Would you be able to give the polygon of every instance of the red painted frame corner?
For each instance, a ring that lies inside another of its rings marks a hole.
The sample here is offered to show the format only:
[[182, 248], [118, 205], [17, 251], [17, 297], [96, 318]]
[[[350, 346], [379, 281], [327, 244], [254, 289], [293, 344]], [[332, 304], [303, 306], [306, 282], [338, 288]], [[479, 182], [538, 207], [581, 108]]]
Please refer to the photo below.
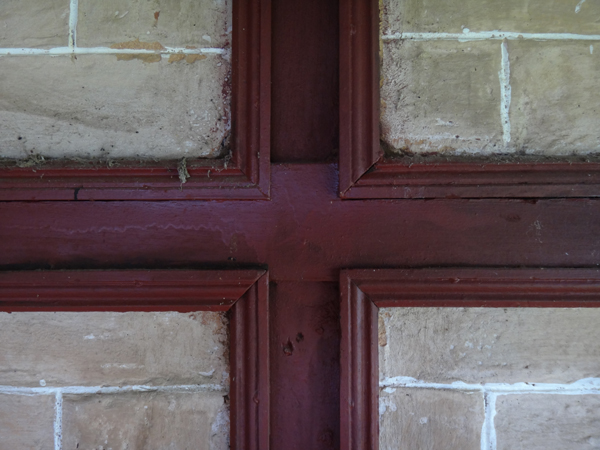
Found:
[[379, 106], [380, 102], [379, 25], [379, 0], [340, 0], [340, 196], [345, 199], [362, 199], [385, 198], [395, 199], [416, 198], [520, 198], [565, 197], [600, 197], [600, 164], [583, 162], [511, 163], [452, 162], [414, 163], [385, 158], [380, 146]]
[[204, 311], [230, 311], [230, 350], [231, 448], [238, 450], [268, 450], [270, 435], [269, 411], [270, 407], [269, 364], [268, 274], [265, 270], [203, 271], [181, 270], [124, 270], [100, 271], [38, 271], [0, 272], [0, 311], [10, 312], [25, 311], [173, 311], [183, 312]]
[[56, 200], [66, 201], [99, 200], [193, 200], [216, 199], [240, 200], [249, 199], [268, 199], [270, 195], [270, 121], [271, 99], [271, 0], [240, 0], [233, 2], [232, 53], [232, 102], [231, 106], [232, 128], [232, 158], [227, 163], [224, 159], [189, 161], [187, 167], [190, 177], [185, 184], [180, 183], [177, 168], [177, 162], [149, 163], [142, 166], [133, 163], [115, 167], [100, 167], [96, 164], [69, 166], [59, 163], [38, 168], [0, 168], [0, 201], [33, 201]]
[[572, 307], [600, 307], [600, 269], [517, 269], [493, 268], [470, 269], [460, 268], [434, 269], [361, 269], [343, 270], [340, 275], [341, 309], [341, 357], [340, 390], [341, 450], [377, 450], [379, 446], [379, 422], [378, 311], [380, 307], [551, 307], [559, 308]]

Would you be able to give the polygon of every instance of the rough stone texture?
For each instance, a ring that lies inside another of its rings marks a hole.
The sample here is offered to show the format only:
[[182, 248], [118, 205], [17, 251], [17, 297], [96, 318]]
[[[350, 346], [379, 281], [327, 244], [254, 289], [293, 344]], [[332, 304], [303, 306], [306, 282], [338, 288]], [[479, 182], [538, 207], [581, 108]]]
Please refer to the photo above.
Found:
[[0, 157], [25, 158], [35, 153], [46, 157], [115, 158], [140, 158], [215, 157], [220, 154], [222, 143], [229, 134], [229, 98], [226, 87], [229, 74], [229, 64], [222, 56], [213, 55], [190, 64], [184, 60], [168, 64], [166, 56], [158, 63], [148, 63], [138, 60], [118, 61], [115, 56], [83, 55], [74, 60], [68, 57], [12, 57], [0, 58], [1, 83], [0, 88]]
[[500, 42], [434, 42], [392, 41], [383, 43], [383, 82], [381, 90], [381, 119], [382, 139], [388, 147], [388, 151], [407, 153], [439, 152], [444, 154], [469, 153], [497, 153], [503, 145], [500, 115], [500, 85], [498, 75], [500, 68]]
[[[560, 155], [596, 153], [600, 150], [600, 91], [599, 86], [600, 76], [600, 42], [560, 42], [511, 41], [507, 46], [511, 63], [511, 75], [512, 97], [510, 116], [512, 131], [512, 145], [518, 149], [528, 153], [556, 154]], [[600, 3], [595, 2], [596, 7], [600, 8]], [[589, 46], [595, 44], [595, 51]]]
[[54, 450], [54, 414], [55, 397], [46, 395], [33, 397], [18, 395], [0, 395], [0, 449], [7, 450], [27, 449], [34, 450]]
[[0, 8], [0, 48], [48, 48], [66, 46], [68, 42], [69, 0], [2, 0]]
[[221, 384], [227, 389], [229, 383], [228, 344], [227, 326], [223, 321], [223, 315], [215, 312], [199, 312], [187, 314], [173, 313], [91, 313], [0, 313], [0, 385], [26, 386], [103, 385], [112, 386], [134, 384], [172, 385], [183, 384]]
[[480, 438], [484, 415], [483, 398], [481, 394], [469, 394], [458, 392], [426, 390], [422, 389], [387, 389], [380, 392], [380, 436], [379, 441], [381, 450], [417, 450], [434, 449], [457, 450], [480, 450]]
[[496, 382], [516, 383], [525, 382], [569, 383], [585, 378], [600, 377], [600, 309], [556, 309], [438, 308], [384, 308], [380, 310], [385, 325], [384, 347], [379, 347], [380, 378], [403, 376], [434, 382], [462, 381], [475, 383]]
[[136, 39], [161, 42], [164, 46], [179, 47], [189, 46], [206, 47], [223, 47], [229, 43], [231, 35], [231, 8], [232, 0], [110, 0], [79, 0], [79, 10], [77, 32], [77, 45], [86, 47], [109, 46], [115, 43]]
[[383, 32], [442, 32], [461, 33], [463, 26], [473, 31], [489, 31], [496, 30], [521, 32], [570, 33], [600, 34], [600, 3], [592, 0], [583, 1], [547, 0], [383, 0], [382, 28]]
[[533, 449], [556, 450], [587, 450], [600, 448], [600, 395], [512, 395], [498, 397], [496, 407], [497, 412], [495, 423], [498, 450]]
[[229, 412], [222, 393], [167, 394], [136, 393], [122, 395], [65, 396], [63, 418], [63, 448], [70, 449], [154, 450], [173, 449], [188, 449], [225, 450], [229, 448]]

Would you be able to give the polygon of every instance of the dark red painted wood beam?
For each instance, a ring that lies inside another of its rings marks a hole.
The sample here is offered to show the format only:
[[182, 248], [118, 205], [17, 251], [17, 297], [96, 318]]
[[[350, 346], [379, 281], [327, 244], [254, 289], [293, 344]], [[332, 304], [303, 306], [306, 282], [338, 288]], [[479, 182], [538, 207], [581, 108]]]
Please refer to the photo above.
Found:
[[247, 265], [268, 265], [272, 280], [336, 281], [341, 268], [365, 267], [494, 266], [594, 267], [600, 263], [600, 199], [490, 200], [339, 200], [337, 193], [337, 166], [329, 164], [300, 164], [296, 165], [273, 165], [271, 201], [78, 202], [0, 203], [0, 268], [116, 268], [129, 267], [168, 268], [230, 264], [232, 268]]

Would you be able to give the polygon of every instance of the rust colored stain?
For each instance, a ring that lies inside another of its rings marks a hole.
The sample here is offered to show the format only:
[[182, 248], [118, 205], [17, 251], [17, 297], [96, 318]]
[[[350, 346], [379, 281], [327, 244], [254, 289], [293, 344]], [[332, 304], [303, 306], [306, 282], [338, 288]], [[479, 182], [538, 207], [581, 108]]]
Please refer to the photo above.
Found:
[[109, 47], [112, 49], [135, 49], [152, 50], [159, 51], [166, 50], [164, 46], [157, 41], [153, 42], [142, 42], [138, 39], [133, 40], [120, 43], [113, 44]]
[[160, 11], [156, 11], [154, 14], [154, 17], [157, 22], [160, 14]]
[[200, 60], [206, 59], [207, 57], [206, 55], [192, 54], [187, 55], [183, 53], [177, 53], [175, 54], [171, 54], [169, 57], [168, 62], [171, 63], [179, 62], [183, 60], [190, 64]]
[[[159, 51], [166, 50], [164, 46], [158, 42], [142, 42], [138, 39], [114, 44], [109, 47], [112, 49], [131, 49], [150, 50]], [[122, 54], [116, 55], [118, 61], [129, 61], [137, 59], [147, 63], [161, 62], [161, 55], [157, 53], [158, 54]]]

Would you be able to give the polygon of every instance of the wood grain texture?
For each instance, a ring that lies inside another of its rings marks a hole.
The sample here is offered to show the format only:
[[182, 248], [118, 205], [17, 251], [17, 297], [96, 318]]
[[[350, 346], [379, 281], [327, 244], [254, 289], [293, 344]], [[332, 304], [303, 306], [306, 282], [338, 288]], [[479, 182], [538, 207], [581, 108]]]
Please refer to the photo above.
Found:
[[429, 269], [354, 269], [340, 271], [342, 341], [341, 342], [340, 411], [342, 450], [377, 450], [379, 446], [378, 425], [379, 384], [378, 361], [378, 308], [383, 307], [466, 307], [591, 307], [600, 308], [600, 269], [553, 269], [433, 268]]
[[271, 47], [271, 0], [246, 0], [233, 2], [232, 57], [232, 145], [231, 159], [188, 161], [188, 171], [191, 176], [183, 186], [179, 180], [176, 161], [149, 163], [129, 162], [117, 167], [101, 167], [98, 162], [82, 163], [70, 167], [60, 162], [44, 165], [38, 168], [0, 167], [0, 201], [14, 200], [27, 201], [56, 200], [64, 201], [99, 200], [124, 200], [259, 199], [267, 199], [269, 195], [270, 169]]

